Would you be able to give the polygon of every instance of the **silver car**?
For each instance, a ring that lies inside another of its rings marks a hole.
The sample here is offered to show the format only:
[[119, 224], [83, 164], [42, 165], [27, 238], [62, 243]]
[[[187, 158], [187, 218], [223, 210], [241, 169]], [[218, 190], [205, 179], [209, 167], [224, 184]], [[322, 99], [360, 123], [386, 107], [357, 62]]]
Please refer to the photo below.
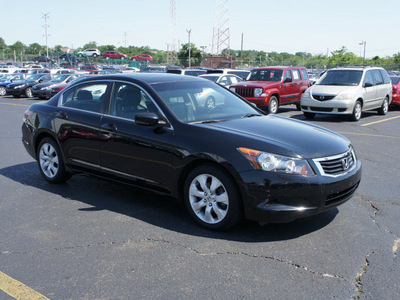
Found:
[[377, 110], [379, 114], [385, 115], [392, 100], [392, 85], [388, 74], [383, 68], [377, 67], [347, 67], [345, 68], [338, 68], [329, 70], [324, 73], [317, 82], [303, 93], [301, 100], [301, 108], [306, 118], [312, 119], [317, 114], [349, 115], [353, 121], [358, 121], [361, 117], [362, 111], [371, 110]]

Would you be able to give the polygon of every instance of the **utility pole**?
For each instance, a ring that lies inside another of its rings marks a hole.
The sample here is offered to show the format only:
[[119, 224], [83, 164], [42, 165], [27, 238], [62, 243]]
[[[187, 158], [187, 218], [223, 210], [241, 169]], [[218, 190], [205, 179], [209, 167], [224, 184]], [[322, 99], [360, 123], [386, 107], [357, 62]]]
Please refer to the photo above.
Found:
[[188, 38], [189, 44], [188, 48], [189, 54], [189, 69], [191, 66], [191, 48], [190, 39], [191, 29], [187, 30], [188, 34]]
[[127, 46], [127, 32], [124, 32], [124, 43], [126, 49]]
[[47, 28], [50, 26], [47, 24], [47, 20], [49, 17], [50, 12], [43, 14], [42, 18], [46, 19], [45, 20], [45, 26], [44, 24], [45, 31], [46, 47], [46, 57], [49, 57], [48, 50], [48, 37]]
[[243, 34], [242, 32], [241, 41], [241, 61], [240, 65], [242, 68], [243, 60]]
[[361, 41], [363, 42], [359, 43], [359, 45], [363, 45], [364, 51], [363, 60], [363, 64], [365, 64], [365, 60], [366, 46], [366, 41]]

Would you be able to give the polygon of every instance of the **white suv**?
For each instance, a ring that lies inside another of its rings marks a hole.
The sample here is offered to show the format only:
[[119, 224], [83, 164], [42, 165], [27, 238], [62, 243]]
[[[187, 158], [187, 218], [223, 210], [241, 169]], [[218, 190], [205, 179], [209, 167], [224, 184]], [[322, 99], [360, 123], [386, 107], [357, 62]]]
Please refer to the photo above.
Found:
[[97, 49], [84, 49], [86, 50], [77, 53], [76, 55], [81, 57], [83, 56], [87, 56], [96, 57], [101, 55], [101, 52]]
[[377, 110], [379, 114], [385, 115], [392, 100], [392, 85], [389, 77], [387, 73], [383, 68], [377, 67], [347, 67], [333, 69], [326, 71], [315, 84], [308, 89], [302, 94], [301, 103], [301, 108], [306, 118], [313, 119], [316, 113], [321, 114], [349, 115], [353, 121], [358, 121], [361, 117], [362, 111], [369, 110]]

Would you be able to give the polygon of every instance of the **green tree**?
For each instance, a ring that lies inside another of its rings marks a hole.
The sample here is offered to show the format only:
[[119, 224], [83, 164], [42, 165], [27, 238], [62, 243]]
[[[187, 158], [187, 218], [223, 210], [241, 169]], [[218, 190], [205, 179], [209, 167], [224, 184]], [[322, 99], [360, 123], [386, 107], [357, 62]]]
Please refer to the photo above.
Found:
[[28, 54], [32, 54], [37, 55], [42, 52], [40, 51], [45, 51], [46, 48], [37, 43], [32, 43], [26, 49], [26, 53]]
[[[200, 50], [196, 48], [194, 44], [190, 42], [190, 51], [191, 65], [200, 65], [201, 63], [202, 55]], [[189, 66], [189, 43], [187, 43], [182, 45], [182, 49], [178, 52], [178, 59], [182, 60], [181, 61], [181, 64], [185, 66]]]
[[90, 42], [84, 45], [83, 48], [83, 49], [96, 48], [97, 48], [97, 43], [94, 41], [90, 41]]

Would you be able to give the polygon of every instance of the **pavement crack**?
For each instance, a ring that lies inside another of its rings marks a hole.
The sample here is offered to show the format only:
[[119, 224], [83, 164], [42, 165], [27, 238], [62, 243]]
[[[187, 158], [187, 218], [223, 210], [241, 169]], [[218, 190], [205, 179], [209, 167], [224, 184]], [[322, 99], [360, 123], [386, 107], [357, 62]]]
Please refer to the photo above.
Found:
[[374, 253], [374, 251], [373, 251], [365, 256], [365, 263], [362, 267], [361, 271], [356, 275], [355, 282], [355, 286], [357, 290], [358, 294], [357, 295], [352, 298], [354, 299], [360, 299], [360, 295], [361, 297], [364, 293], [363, 289], [363, 285], [361, 279], [364, 274], [366, 274], [369, 263], [368, 257]]
[[201, 256], [207, 256], [230, 255], [235, 255], [246, 256], [252, 258], [257, 258], [266, 259], [286, 264], [293, 267], [297, 269], [301, 269], [310, 273], [314, 275], [320, 276], [326, 278], [332, 278], [341, 280], [350, 283], [350, 281], [342, 276], [330, 274], [312, 270], [309, 267], [298, 264], [291, 261], [287, 261], [283, 259], [271, 256], [251, 254], [241, 251], [231, 251], [221, 252], [207, 253], [203, 253], [196, 249], [187, 246], [182, 244], [173, 243], [169, 241], [165, 240], [151, 239], [147, 239], [147, 241], [168, 243], [175, 246], [179, 246], [191, 251], [192, 251]]

